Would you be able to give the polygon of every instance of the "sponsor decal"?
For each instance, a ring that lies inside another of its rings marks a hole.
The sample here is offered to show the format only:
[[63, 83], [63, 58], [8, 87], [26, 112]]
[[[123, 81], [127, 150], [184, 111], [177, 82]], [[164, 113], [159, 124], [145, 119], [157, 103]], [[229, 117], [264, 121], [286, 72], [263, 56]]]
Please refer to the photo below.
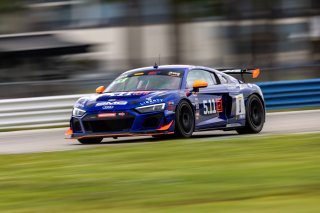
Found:
[[168, 75], [172, 76], [179, 77], [181, 73], [177, 72], [171, 72], [173, 71], [169, 72], [168, 71]]
[[217, 98], [216, 101], [216, 108], [217, 112], [223, 112], [222, 98], [221, 100], [221, 98]]
[[107, 118], [119, 116], [122, 117], [128, 115], [128, 113], [124, 112], [115, 113], [113, 112], [111, 113], [102, 113], [98, 114], [98, 118]]
[[117, 105], [125, 105], [129, 102], [125, 101], [115, 101], [113, 102], [108, 101], [104, 102], [100, 102], [96, 104], [96, 107], [104, 106], [108, 106], [112, 105], [110, 106], [114, 105], [112, 106]]
[[149, 74], [147, 75], [156, 75], [160, 73], [161, 72], [156, 71], [152, 71], [147, 73]]
[[109, 110], [114, 108], [114, 106], [103, 106], [102, 109]]
[[146, 95], [150, 93], [149, 91], [135, 91], [137, 92], [132, 92], [132, 95], [137, 96], [142, 95]]
[[116, 113], [100, 113], [102, 114], [98, 114], [98, 118], [114, 117], [116, 117]]
[[238, 94], [240, 95], [236, 95], [235, 98], [236, 109], [235, 114], [237, 118], [241, 119], [240, 117], [241, 115], [245, 117], [245, 107], [244, 98], [243, 94]]
[[119, 114], [118, 112], [118, 116], [126, 116], [128, 114], [124, 112], [120, 112]]
[[200, 113], [198, 112], [196, 112], [195, 116], [196, 114], [196, 120], [199, 120], [200, 116]]
[[117, 96], [132, 96], [145, 95], [150, 93], [150, 91], [137, 91], [133, 92], [124, 92], [110, 93], [106, 93], [103, 95], [112, 97]]
[[226, 128], [227, 127], [240, 127], [242, 125], [238, 123], [233, 123], [231, 124], [227, 124]]
[[196, 110], [199, 110], [200, 106], [199, 108], [199, 101], [197, 97], [195, 97], [195, 104]]
[[145, 105], [152, 104], [162, 103], [163, 101], [163, 99], [159, 98], [154, 99], [150, 98], [147, 98], [146, 100], [140, 103], [141, 106]]

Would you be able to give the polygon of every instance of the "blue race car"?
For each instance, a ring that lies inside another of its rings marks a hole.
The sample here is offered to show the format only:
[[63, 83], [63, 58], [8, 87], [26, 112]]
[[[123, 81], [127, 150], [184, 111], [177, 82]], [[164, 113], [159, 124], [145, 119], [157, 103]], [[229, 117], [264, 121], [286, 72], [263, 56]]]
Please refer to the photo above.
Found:
[[115, 138], [123, 136], [146, 135], [157, 137], [172, 134], [179, 137], [190, 137], [196, 131], [219, 130], [235, 130], [240, 134], [258, 133], [262, 130], [265, 120], [265, 107], [263, 95], [261, 89], [255, 84], [247, 84], [227, 74], [251, 74], [255, 79], [259, 74], [261, 70], [234, 69], [220, 70], [197, 66], [183, 65], [156, 66], [136, 69], [125, 72], [118, 77], [105, 89], [103, 85], [96, 89], [97, 94], [81, 98], [75, 103], [70, 123], [70, 128], [66, 134], [68, 138], [75, 139], [84, 144], [91, 144], [100, 143], [104, 137], [111, 137]]

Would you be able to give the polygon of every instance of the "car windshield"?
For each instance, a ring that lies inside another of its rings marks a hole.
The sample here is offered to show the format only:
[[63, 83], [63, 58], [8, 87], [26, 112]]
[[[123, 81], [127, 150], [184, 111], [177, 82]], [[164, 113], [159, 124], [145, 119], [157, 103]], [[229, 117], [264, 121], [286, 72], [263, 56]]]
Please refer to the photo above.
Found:
[[179, 71], [173, 70], [175, 71], [165, 70], [148, 70], [150, 71], [136, 72], [127, 74], [125, 73], [121, 75], [111, 83], [105, 92], [124, 92], [128, 91], [159, 90], [172, 90], [179, 89], [181, 84], [181, 80], [183, 75], [182, 71], [178, 70]]

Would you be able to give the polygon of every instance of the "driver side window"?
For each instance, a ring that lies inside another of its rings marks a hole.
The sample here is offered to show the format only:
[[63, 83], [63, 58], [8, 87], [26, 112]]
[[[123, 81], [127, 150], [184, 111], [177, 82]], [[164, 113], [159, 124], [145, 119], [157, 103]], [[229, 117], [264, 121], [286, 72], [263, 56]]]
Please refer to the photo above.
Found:
[[188, 73], [187, 80], [187, 88], [192, 88], [193, 83], [197, 80], [201, 80], [207, 82], [209, 86], [217, 84], [215, 80], [214, 78], [213, 80], [211, 73], [207, 71], [203, 70], [192, 70]]

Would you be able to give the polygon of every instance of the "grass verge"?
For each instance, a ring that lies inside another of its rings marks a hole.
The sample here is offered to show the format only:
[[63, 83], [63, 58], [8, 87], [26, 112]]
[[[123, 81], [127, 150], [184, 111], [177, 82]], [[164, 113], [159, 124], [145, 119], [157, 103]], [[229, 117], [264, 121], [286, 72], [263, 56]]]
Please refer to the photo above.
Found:
[[236, 139], [232, 138], [216, 141], [212, 139], [195, 139], [133, 144], [110, 145], [74, 151], [31, 154], [7, 155], [0, 155], [0, 212], [181, 212], [260, 212], [264, 213], [285, 212], [320, 212], [320, 134], [307, 134], [303, 135], [244, 137]]
[[314, 107], [310, 107], [290, 108], [281, 109], [267, 110], [267, 113], [278, 112], [285, 112], [298, 111], [302, 111], [315, 110], [319, 110], [320, 108], [319, 106], [316, 107], [315, 105]]

